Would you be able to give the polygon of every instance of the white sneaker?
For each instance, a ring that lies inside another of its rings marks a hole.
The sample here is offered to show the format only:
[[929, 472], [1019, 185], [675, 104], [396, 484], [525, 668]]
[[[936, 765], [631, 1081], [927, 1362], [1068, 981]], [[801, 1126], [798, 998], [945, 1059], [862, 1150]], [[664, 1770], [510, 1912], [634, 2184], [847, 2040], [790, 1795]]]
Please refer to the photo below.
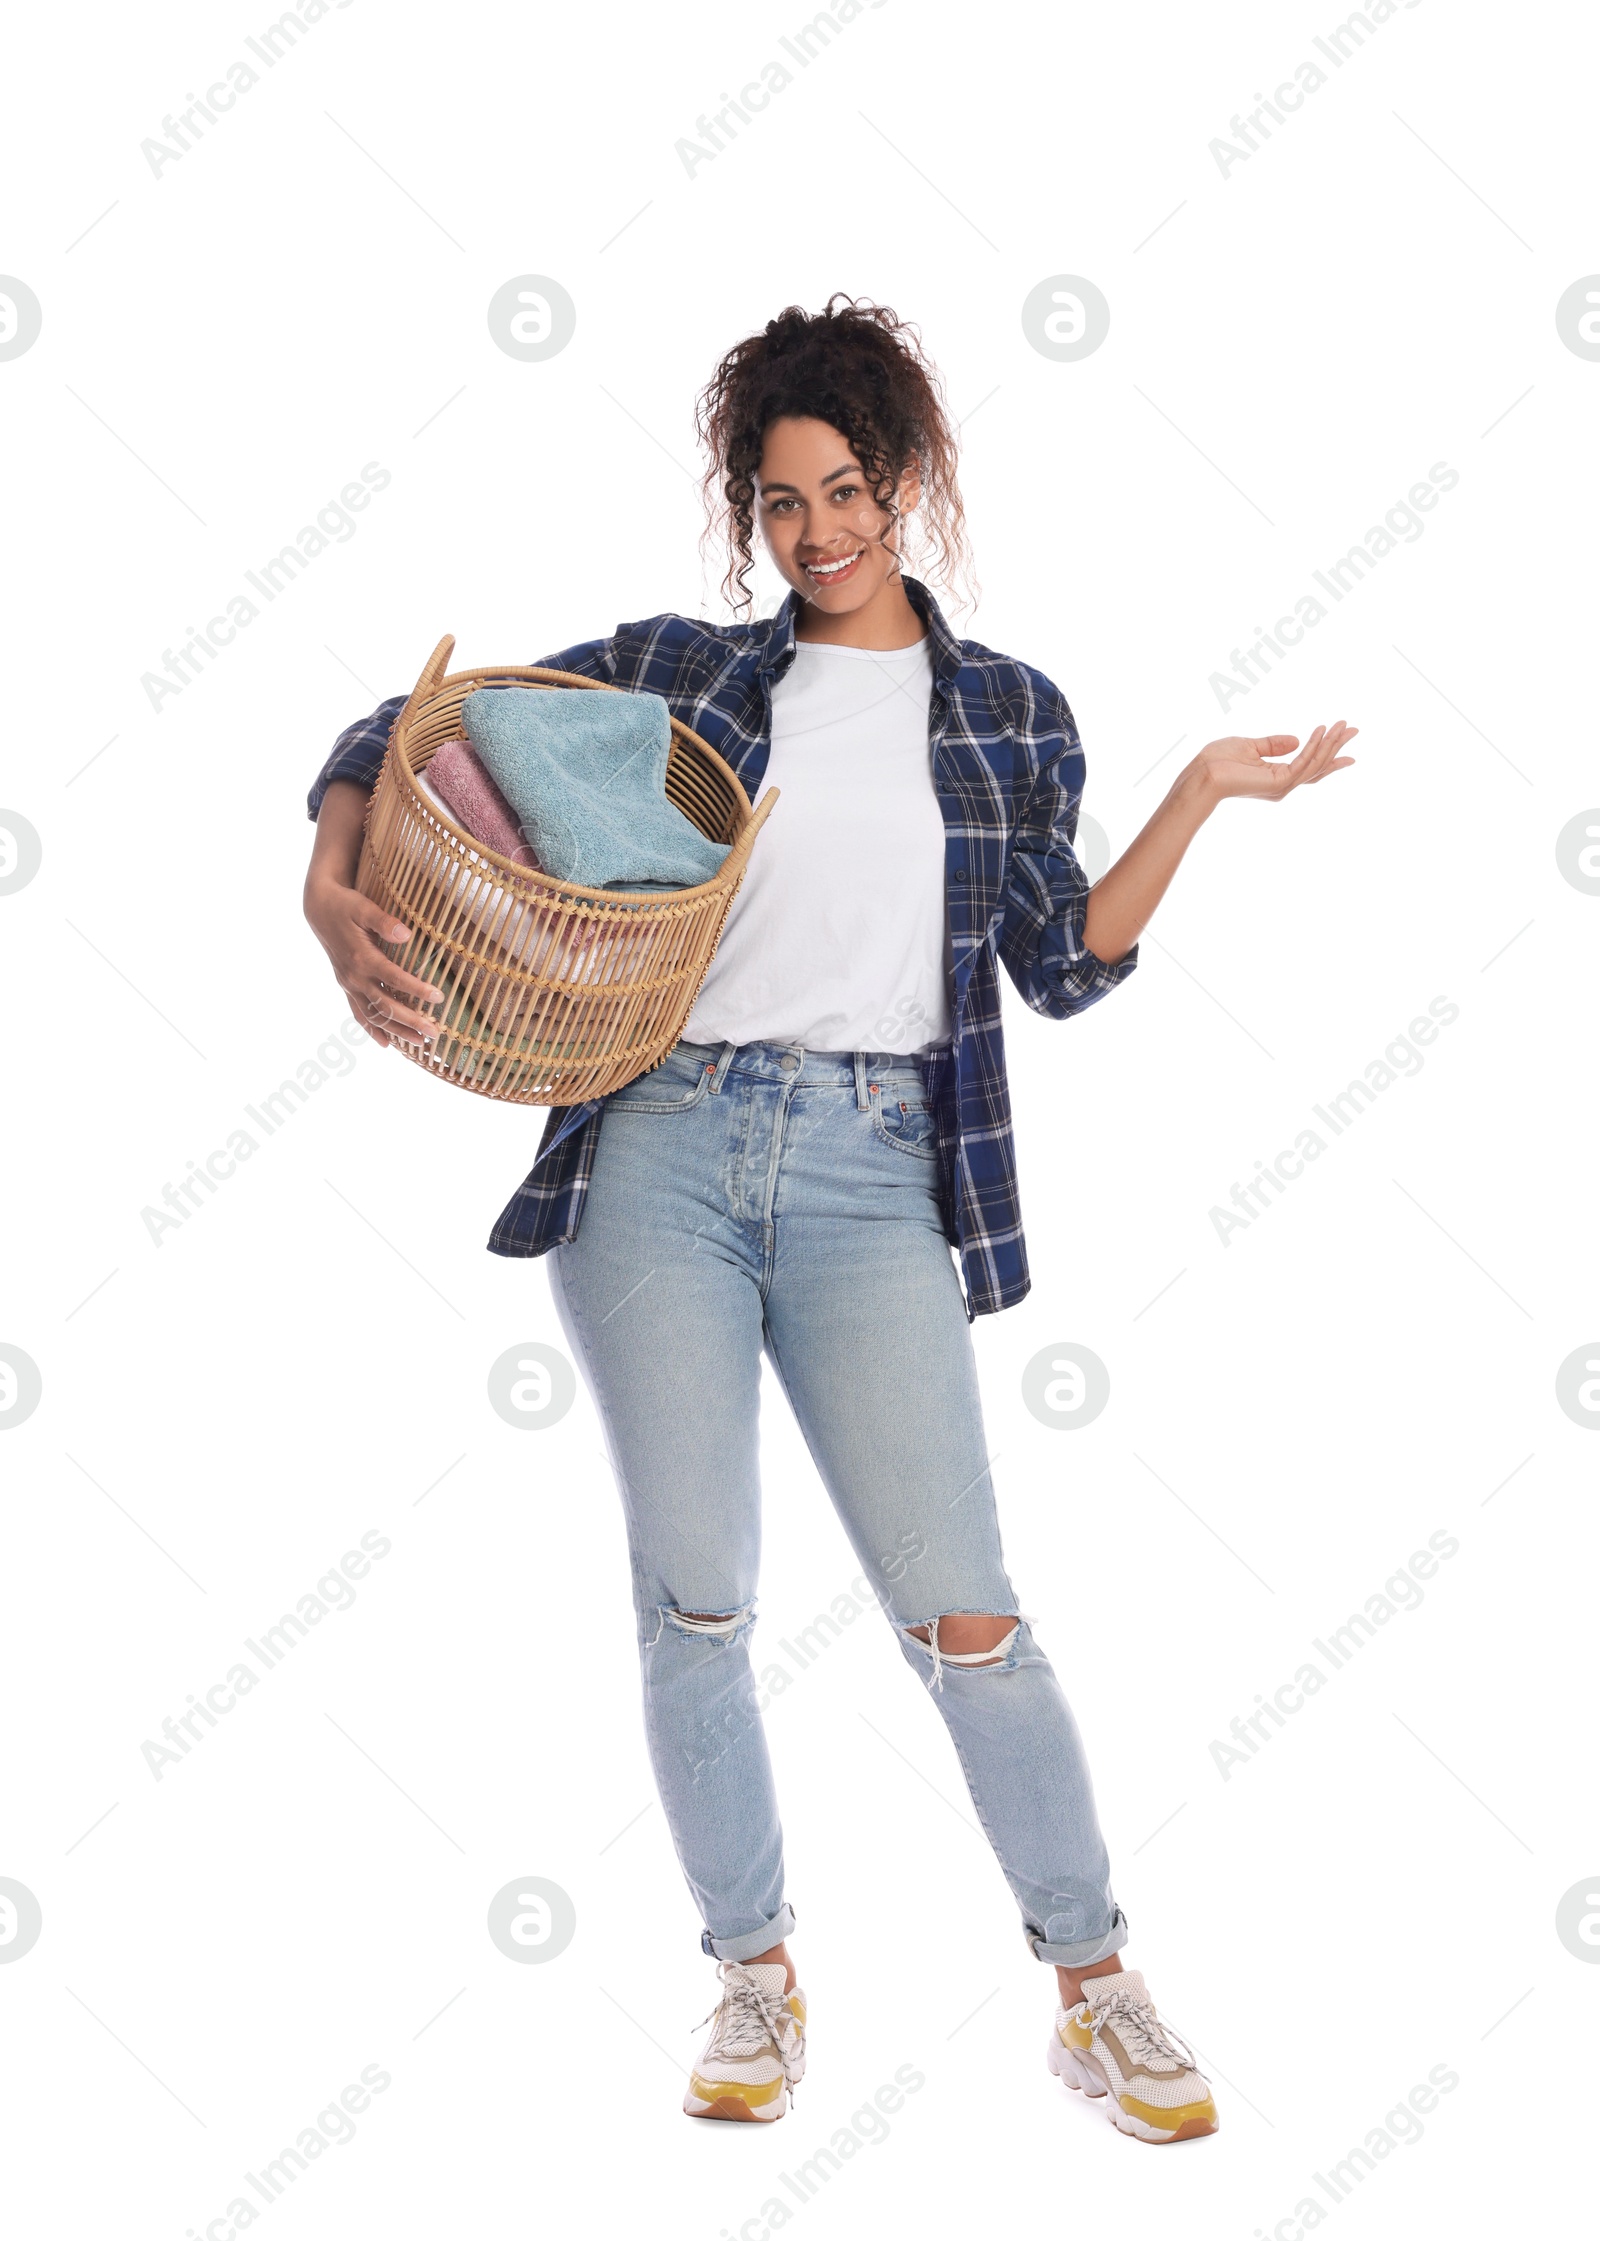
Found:
[[805, 2067], [805, 2001], [798, 1988], [785, 1992], [786, 1971], [782, 1963], [718, 1963], [723, 1995], [711, 2017], [712, 2029], [689, 2082], [683, 2105], [691, 2116], [769, 2123], [783, 2117]]
[[1218, 2118], [1208, 2082], [1198, 2070], [1192, 2051], [1159, 2020], [1139, 1970], [1116, 1972], [1084, 1980], [1085, 1999], [1072, 2009], [1059, 2008], [1047, 2058], [1051, 2071], [1071, 2088], [1108, 2101], [1107, 2114], [1119, 2130], [1149, 2143], [1164, 2143], [1217, 2132]]

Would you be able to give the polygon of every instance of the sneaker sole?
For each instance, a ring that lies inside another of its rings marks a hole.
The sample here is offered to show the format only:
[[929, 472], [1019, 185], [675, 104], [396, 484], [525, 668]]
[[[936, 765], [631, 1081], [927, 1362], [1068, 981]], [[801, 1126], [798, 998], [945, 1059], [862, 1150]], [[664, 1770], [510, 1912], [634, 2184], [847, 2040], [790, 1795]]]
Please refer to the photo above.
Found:
[[787, 2113], [788, 2097], [786, 2093], [773, 2102], [766, 2112], [758, 2112], [737, 2096], [721, 2096], [709, 2102], [703, 2101], [696, 2097], [687, 2097], [683, 2105], [685, 2114], [693, 2117], [768, 2124], [779, 2120]]
[[1102, 2070], [1093, 2059], [1064, 2046], [1053, 2032], [1046, 2051], [1049, 2070], [1072, 2090], [1083, 2092], [1088, 2099], [1106, 2099], [1108, 2119], [1123, 2133], [1149, 2144], [1165, 2144], [1214, 2135], [1219, 2128], [1215, 2119], [1191, 2118], [1172, 2130], [1157, 2129], [1123, 2109], [1109, 2089]]
[[769, 2123], [777, 2121], [786, 2114], [791, 2103], [793, 2086], [799, 2083], [804, 2074], [805, 2060], [802, 2050], [791, 2083], [763, 2109], [752, 2108], [741, 2095], [732, 2092], [705, 2100], [688, 2090], [683, 2103], [684, 2113], [690, 2116], [742, 2122]]

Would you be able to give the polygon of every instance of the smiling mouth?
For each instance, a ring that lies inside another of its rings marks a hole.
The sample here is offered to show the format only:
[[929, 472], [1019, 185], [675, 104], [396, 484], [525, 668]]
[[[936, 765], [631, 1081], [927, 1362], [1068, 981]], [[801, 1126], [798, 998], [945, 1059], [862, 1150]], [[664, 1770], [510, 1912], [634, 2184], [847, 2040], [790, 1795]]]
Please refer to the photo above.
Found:
[[819, 586], [827, 586], [842, 580], [853, 572], [863, 556], [863, 547], [843, 558], [835, 558], [816, 563], [802, 564], [808, 577]]

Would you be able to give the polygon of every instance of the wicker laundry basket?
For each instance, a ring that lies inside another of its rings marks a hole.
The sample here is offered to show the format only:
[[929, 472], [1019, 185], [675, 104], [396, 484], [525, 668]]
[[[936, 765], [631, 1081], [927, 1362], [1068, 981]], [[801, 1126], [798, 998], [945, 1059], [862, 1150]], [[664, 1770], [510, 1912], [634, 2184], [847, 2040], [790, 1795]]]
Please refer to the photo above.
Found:
[[462, 703], [477, 688], [617, 690], [584, 677], [532, 666], [445, 672], [455, 639], [447, 635], [436, 648], [395, 723], [368, 812], [356, 886], [411, 928], [409, 940], [385, 947], [402, 969], [445, 989], [432, 1050], [397, 1041], [402, 1054], [443, 1079], [494, 1099], [532, 1105], [565, 1105], [608, 1094], [659, 1063], [678, 1038], [700, 990], [755, 839], [778, 794], [770, 788], [753, 810], [734, 772], [698, 735], [674, 718], [666, 777], [666, 794], [704, 835], [730, 848], [715, 878], [695, 887], [637, 894], [581, 887], [512, 863], [473, 839], [416, 782], [439, 744], [461, 734]]

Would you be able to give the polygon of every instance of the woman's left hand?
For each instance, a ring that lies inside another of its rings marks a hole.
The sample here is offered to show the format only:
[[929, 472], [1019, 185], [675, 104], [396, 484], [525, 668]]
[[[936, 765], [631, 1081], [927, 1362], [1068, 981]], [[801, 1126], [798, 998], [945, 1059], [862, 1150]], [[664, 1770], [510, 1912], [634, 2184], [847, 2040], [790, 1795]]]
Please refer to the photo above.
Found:
[[[1350, 766], [1354, 759], [1339, 752], [1358, 733], [1341, 720], [1330, 726], [1318, 726], [1301, 747], [1294, 735], [1275, 735], [1254, 739], [1233, 736], [1209, 743], [1194, 760], [1203, 770], [1210, 790], [1216, 798], [1242, 796], [1277, 800], [1298, 786], [1317, 782], [1332, 771]], [[1270, 760], [1292, 756], [1293, 760]]]
[[1191, 840], [1220, 800], [1234, 795], [1273, 800], [1349, 765], [1354, 759], [1339, 752], [1357, 733], [1341, 720], [1330, 727], [1317, 726], [1302, 748], [1292, 734], [1256, 738], [1230, 737], [1209, 743], [1181, 772], [1164, 800], [1131, 845], [1090, 890], [1085, 918], [1085, 944], [1103, 963], [1116, 963], [1131, 949], [1159, 903]]

